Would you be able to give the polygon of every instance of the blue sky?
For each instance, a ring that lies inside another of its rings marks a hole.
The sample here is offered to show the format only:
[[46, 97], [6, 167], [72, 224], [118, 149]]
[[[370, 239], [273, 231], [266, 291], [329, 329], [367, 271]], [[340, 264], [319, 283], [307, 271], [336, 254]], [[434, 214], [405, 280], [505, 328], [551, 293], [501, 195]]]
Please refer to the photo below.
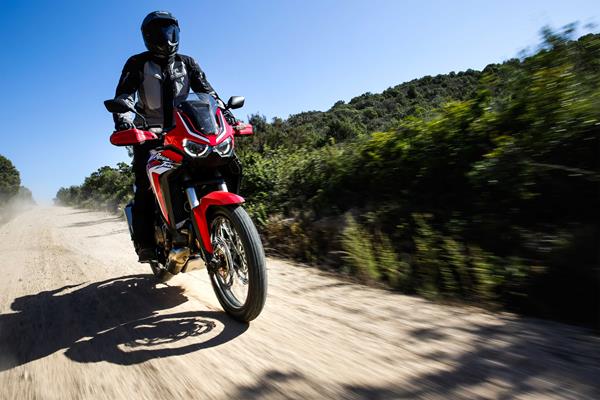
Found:
[[182, 45], [180, 51], [196, 58], [221, 97], [245, 95], [246, 107], [236, 113], [239, 118], [258, 112], [270, 118], [310, 110], [326, 110], [337, 100], [348, 100], [367, 91], [377, 92], [413, 78], [468, 69], [480, 69], [489, 63], [503, 61], [538, 43], [540, 28], [545, 25], [560, 27], [570, 22], [598, 23], [598, 0], [542, 1], [514, 1], [310, 0], [153, 1], [4, 1], [0, 22], [2, 42], [0, 69], [0, 114], [3, 124], [0, 153], [12, 160], [21, 173], [23, 184], [31, 189], [39, 202], [50, 202], [59, 187], [81, 183], [84, 177], [101, 166], [129, 160], [125, 150], [110, 146], [108, 137], [112, 130], [112, 118], [103, 108], [102, 101], [112, 96], [124, 62], [130, 55], [144, 50], [139, 28], [142, 19], [150, 10], [167, 9], [180, 19]]

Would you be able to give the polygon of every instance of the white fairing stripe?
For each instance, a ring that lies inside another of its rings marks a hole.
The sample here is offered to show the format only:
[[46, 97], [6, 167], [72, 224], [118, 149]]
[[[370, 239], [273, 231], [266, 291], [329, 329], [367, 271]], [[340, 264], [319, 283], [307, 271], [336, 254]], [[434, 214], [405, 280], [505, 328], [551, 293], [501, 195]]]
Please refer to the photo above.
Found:
[[216, 139], [216, 143], [218, 143], [227, 132], [227, 129], [225, 128], [225, 124], [222, 113], [221, 113], [220, 117], [221, 123], [221, 132]]

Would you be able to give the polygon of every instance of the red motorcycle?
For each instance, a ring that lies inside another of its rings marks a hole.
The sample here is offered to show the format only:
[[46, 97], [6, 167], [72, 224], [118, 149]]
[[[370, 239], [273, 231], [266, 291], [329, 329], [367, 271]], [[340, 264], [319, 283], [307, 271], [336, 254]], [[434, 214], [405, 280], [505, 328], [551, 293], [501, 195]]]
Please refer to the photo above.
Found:
[[[212, 96], [205, 94], [192, 94], [174, 109], [175, 127], [165, 131], [147, 126], [144, 117], [122, 100], [108, 100], [104, 102], [108, 111], [114, 113], [134, 112], [143, 120], [143, 129], [132, 129], [114, 132], [110, 138], [112, 144], [118, 146], [133, 146], [152, 141], [157, 142], [147, 163], [147, 173], [158, 205], [154, 223], [157, 260], [150, 263], [153, 273], [163, 283], [176, 274], [190, 270], [203, 261], [218, 299], [224, 310], [237, 319], [244, 321], [254, 320], [260, 313], [266, 300], [267, 280], [264, 252], [260, 238], [252, 221], [242, 206], [244, 199], [238, 195], [241, 178], [241, 166], [234, 154], [235, 137], [253, 134], [252, 126], [240, 123], [230, 124]], [[229, 99], [226, 109], [235, 109], [244, 106], [244, 97], [234, 96]], [[132, 203], [124, 208], [134, 245], [136, 245], [132, 227]]]

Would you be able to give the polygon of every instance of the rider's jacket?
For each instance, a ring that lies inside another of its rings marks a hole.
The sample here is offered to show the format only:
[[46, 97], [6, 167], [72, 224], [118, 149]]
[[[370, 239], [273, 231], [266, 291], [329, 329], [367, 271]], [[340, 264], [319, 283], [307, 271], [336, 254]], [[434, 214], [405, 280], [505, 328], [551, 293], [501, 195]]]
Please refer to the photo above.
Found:
[[[203, 71], [192, 57], [178, 54], [169, 59], [161, 59], [154, 57], [149, 51], [132, 56], [128, 59], [123, 69], [116, 91], [115, 98], [120, 98], [125, 100], [136, 107], [137, 111], [145, 117], [149, 125], [158, 125], [169, 128], [172, 124], [173, 106], [176, 106], [188, 96], [190, 89], [197, 93], [207, 93], [218, 99], [217, 94], [207, 80]], [[115, 119], [116, 124], [122, 121], [131, 121], [129, 114], [116, 114]], [[140, 122], [136, 116], [136, 124]]]

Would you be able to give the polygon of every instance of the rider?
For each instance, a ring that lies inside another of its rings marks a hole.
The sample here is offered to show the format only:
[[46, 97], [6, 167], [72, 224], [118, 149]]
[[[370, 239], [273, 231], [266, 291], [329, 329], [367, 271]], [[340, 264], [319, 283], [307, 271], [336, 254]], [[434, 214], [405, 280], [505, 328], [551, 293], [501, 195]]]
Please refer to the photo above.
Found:
[[[140, 26], [147, 51], [130, 57], [124, 67], [116, 90], [115, 99], [123, 99], [135, 107], [138, 112], [143, 115], [149, 125], [167, 129], [173, 126], [173, 108], [186, 98], [190, 89], [197, 93], [207, 93], [215, 98], [220, 107], [225, 108], [223, 103], [207, 80], [205, 74], [193, 58], [177, 53], [179, 42], [179, 25], [177, 20], [171, 13], [163, 11], [154, 11], [147, 15]], [[154, 142], [134, 146], [133, 168], [136, 188], [133, 209], [133, 228], [138, 248], [139, 262], [148, 262], [156, 257], [153, 227], [153, 219], [155, 203], [146, 171], [146, 165], [152, 148], [158, 146]], [[140, 122], [138, 116], [133, 121], [128, 114], [115, 114], [115, 127], [117, 131], [133, 128]], [[228, 119], [234, 118], [230, 113], [225, 113]]]

